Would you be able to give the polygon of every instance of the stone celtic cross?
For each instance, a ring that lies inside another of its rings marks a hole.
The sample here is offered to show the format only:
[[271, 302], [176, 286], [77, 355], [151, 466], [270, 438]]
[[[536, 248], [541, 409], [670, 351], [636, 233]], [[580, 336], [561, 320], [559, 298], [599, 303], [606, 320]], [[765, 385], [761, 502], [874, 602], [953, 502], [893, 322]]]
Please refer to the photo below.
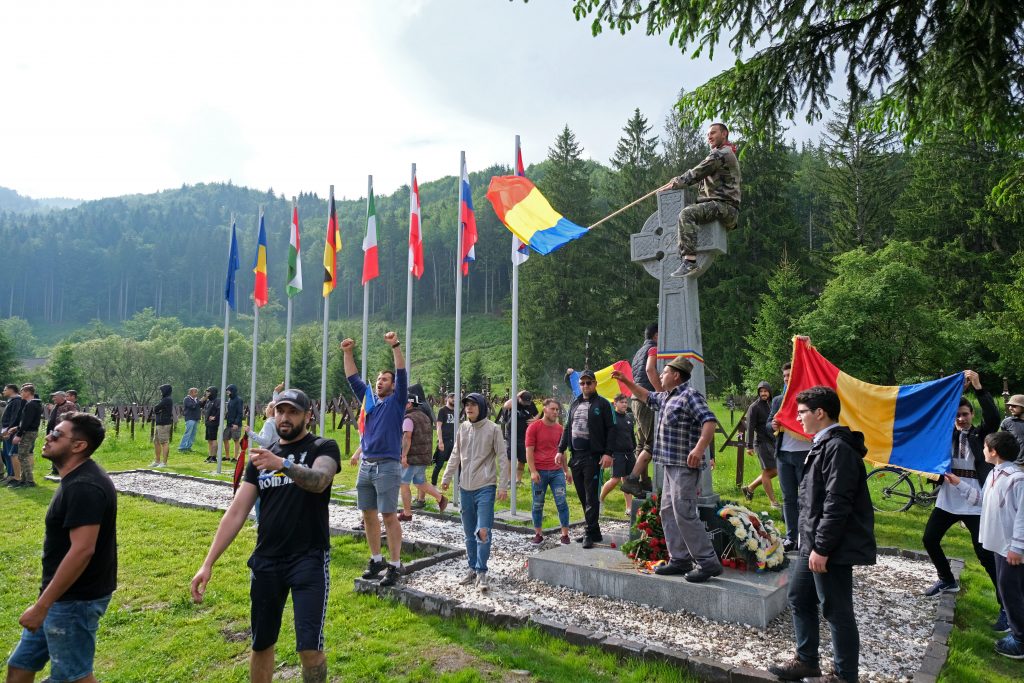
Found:
[[[718, 221], [700, 226], [697, 242], [698, 248], [698, 272], [690, 277], [680, 278], [668, 275], [680, 265], [677, 220], [684, 203], [684, 195], [682, 190], [670, 190], [657, 194], [657, 211], [646, 220], [640, 232], [631, 235], [631, 260], [642, 264], [649, 274], [659, 281], [658, 323], [659, 327], [659, 350], [692, 350], [703, 356], [701, 333], [698, 280], [718, 255], [727, 253], [727, 233]], [[716, 506], [719, 499], [713, 488], [710, 468], [705, 468], [701, 475], [699, 506]], [[695, 360], [690, 386], [706, 395], [704, 364]], [[659, 369], [668, 361], [659, 361]]]

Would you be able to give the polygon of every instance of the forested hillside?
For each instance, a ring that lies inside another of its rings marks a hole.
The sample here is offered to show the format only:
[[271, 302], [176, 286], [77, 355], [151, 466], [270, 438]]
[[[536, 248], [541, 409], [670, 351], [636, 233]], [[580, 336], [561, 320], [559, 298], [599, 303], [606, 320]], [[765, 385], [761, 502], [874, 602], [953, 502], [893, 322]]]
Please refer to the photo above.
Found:
[[[1022, 220], [993, 206], [988, 194], [1015, 159], [952, 133], [912, 148], [860, 128], [857, 110], [837, 109], [822, 140], [796, 148], [780, 139], [768, 144], [739, 144], [743, 174], [743, 206], [728, 251], [700, 281], [703, 337], [711, 393], [776, 379], [793, 333], [807, 333], [826, 355], [850, 373], [880, 383], [906, 382], [973, 365], [993, 380], [1004, 373], [1014, 382], [1024, 378]], [[235, 186], [229, 182], [86, 202], [72, 209], [38, 213], [0, 212], [0, 239], [5, 251], [5, 279], [0, 285], [0, 312], [13, 342], [24, 341], [25, 331], [88, 329], [66, 335], [72, 341], [122, 332], [127, 322], [175, 318], [184, 327], [217, 328], [223, 319], [223, 290], [230, 215], [236, 214], [242, 257], [238, 291], [250, 293], [258, 208], [266, 207], [271, 303], [262, 316], [269, 336], [283, 333], [284, 289], [291, 197]], [[641, 342], [643, 325], [656, 318], [656, 282], [629, 260], [629, 237], [654, 210], [653, 199], [548, 257], [533, 256], [521, 269], [523, 373], [528, 387], [550, 387], [567, 365], [603, 366], [628, 355]], [[702, 131], [686, 129], [671, 119], [658, 129], [638, 111], [624, 125], [616, 154], [604, 164], [591, 161], [568, 125], [540, 157], [541, 144], [526, 145], [527, 172], [556, 209], [579, 224], [589, 224], [698, 162], [707, 153]], [[510, 172], [499, 164], [470, 174], [480, 239], [464, 292], [465, 311], [494, 319], [500, 327], [485, 326], [507, 350], [511, 239], [483, 196], [491, 176]], [[426, 272], [415, 288], [415, 312], [436, 321], [454, 313], [457, 185], [453, 176], [421, 184]], [[370, 320], [404, 320], [409, 192], [407, 186], [376, 197], [381, 276], [371, 287]], [[316, 323], [322, 314], [321, 284], [327, 185], [298, 196], [305, 289], [294, 301], [296, 324]], [[331, 319], [358, 319], [362, 312], [361, 267], [366, 198], [338, 198], [342, 242], [340, 285], [331, 300]], [[238, 375], [249, 373], [245, 324], [237, 324]], [[240, 297], [240, 314], [251, 314], [251, 298]], [[493, 368], [510, 362], [486, 356]], [[430, 342], [433, 357], [444, 334]]]

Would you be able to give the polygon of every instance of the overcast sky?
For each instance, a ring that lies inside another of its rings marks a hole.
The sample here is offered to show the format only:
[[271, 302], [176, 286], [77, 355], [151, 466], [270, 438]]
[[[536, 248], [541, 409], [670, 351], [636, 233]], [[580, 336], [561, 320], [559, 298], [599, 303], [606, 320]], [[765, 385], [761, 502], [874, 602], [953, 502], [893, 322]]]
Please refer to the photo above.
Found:
[[389, 193], [409, 180], [409, 164], [416, 161], [420, 183], [458, 172], [459, 150], [465, 150], [470, 171], [512, 159], [513, 135], [521, 134], [526, 164], [540, 161], [565, 123], [575, 131], [588, 157], [607, 163], [627, 119], [638, 106], [660, 133], [680, 87], [693, 88], [732, 63], [731, 54], [691, 62], [662, 37], [608, 33], [592, 38], [588, 21], [575, 22], [569, 0], [323, 0], [266, 1], [213, 0], [164, 2], [38, 0], [2, 3], [0, 22], [6, 29], [0, 45], [0, 184], [33, 197], [61, 196], [88, 199], [173, 188], [189, 183], [226, 181], [289, 195], [302, 191], [325, 193], [332, 182], [339, 197], [365, 197], [367, 174], [373, 174], [377, 193]]

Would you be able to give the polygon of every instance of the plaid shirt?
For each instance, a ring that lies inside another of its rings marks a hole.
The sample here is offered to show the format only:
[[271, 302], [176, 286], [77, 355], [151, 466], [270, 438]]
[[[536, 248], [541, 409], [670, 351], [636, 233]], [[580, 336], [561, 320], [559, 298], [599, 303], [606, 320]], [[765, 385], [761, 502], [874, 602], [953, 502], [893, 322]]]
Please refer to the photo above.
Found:
[[703, 423], [717, 421], [703, 395], [685, 384], [666, 392], [650, 392], [647, 401], [648, 406], [661, 412], [657, 433], [653, 448], [653, 461], [658, 464], [674, 466], [686, 466], [686, 458], [699, 441]]

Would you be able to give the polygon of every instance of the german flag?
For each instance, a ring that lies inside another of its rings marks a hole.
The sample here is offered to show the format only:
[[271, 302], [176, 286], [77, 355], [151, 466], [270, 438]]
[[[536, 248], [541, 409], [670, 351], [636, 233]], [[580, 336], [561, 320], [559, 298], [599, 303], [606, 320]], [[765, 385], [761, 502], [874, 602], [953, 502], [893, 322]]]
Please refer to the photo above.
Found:
[[329, 200], [329, 215], [323, 262], [324, 266], [323, 297], [327, 298], [337, 285], [337, 254], [342, 250], [342, 243], [337, 219], [333, 187], [332, 185]]

